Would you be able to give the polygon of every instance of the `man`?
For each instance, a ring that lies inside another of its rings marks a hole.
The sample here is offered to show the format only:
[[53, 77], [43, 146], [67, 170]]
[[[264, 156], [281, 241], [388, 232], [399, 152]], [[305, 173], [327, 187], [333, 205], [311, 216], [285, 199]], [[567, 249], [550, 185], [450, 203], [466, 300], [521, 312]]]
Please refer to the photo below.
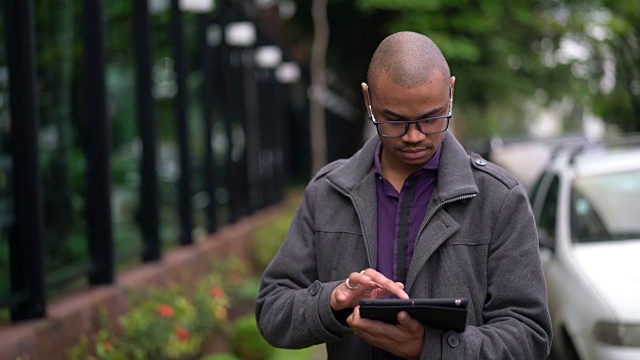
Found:
[[[299, 348], [326, 342], [328, 359], [544, 359], [549, 351], [551, 336], [550, 320], [546, 300], [546, 286], [540, 263], [535, 225], [524, 189], [511, 174], [475, 155], [469, 156], [448, 129], [452, 108], [455, 80], [442, 53], [429, 38], [413, 32], [400, 32], [386, 38], [373, 55], [362, 91], [369, 116], [380, 136], [372, 138], [350, 159], [336, 161], [321, 169], [307, 187], [284, 243], [264, 274], [257, 302], [257, 320], [263, 336], [276, 347]], [[361, 318], [358, 304], [361, 299], [390, 297], [402, 298], [467, 298], [469, 303], [466, 329], [460, 333], [424, 326], [405, 312], [399, 312], [397, 325]]]

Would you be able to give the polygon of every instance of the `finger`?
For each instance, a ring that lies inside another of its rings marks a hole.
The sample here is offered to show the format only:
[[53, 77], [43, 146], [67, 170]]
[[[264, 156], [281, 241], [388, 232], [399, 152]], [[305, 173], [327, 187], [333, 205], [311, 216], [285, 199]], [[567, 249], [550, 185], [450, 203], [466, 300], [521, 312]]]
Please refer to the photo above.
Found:
[[[380, 287], [380, 285], [374, 282], [369, 276], [365, 275], [366, 269], [359, 272], [354, 272], [350, 273], [344, 283], [347, 288], [351, 290], [357, 290], [361, 284], [367, 284], [375, 286]], [[377, 271], [373, 270], [374, 271], [377, 273]]]
[[360, 318], [359, 310], [360, 306], [355, 306], [353, 311], [347, 318], [347, 323], [350, 327], [355, 328], [355, 326]]
[[347, 317], [346, 321], [348, 325], [349, 326], [353, 328], [354, 316], [355, 310], [354, 308], [354, 312], [353, 312]]
[[347, 277], [347, 278], [344, 283], [346, 287], [350, 290], [357, 290], [360, 285], [359, 283], [355, 283], [355, 284], [352, 282], [350, 277]]
[[[333, 310], [338, 311], [357, 305], [357, 300], [361, 297], [362, 291], [365, 287], [360, 286], [356, 281], [352, 281], [349, 277], [347, 279], [339, 284], [334, 289], [331, 294], [330, 299], [330, 305]], [[348, 280], [349, 284], [346, 284]]]
[[361, 318], [360, 315], [360, 306], [358, 305], [359, 306], [355, 306], [351, 316], [353, 317], [353, 320], [357, 320]]
[[354, 291], [358, 290], [361, 284], [370, 281], [369, 279], [364, 278], [360, 277], [358, 273], [352, 271], [343, 283], [347, 290]]
[[400, 283], [395, 282], [389, 279], [385, 276], [379, 272], [373, 269], [369, 268], [364, 270], [360, 274], [367, 277], [379, 285], [390, 293], [401, 299], [407, 299], [409, 298], [408, 294], [404, 290], [404, 286]]
[[397, 318], [400, 325], [408, 323], [410, 319], [410, 315], [405, 311], [400, 311], [399, 313], [398, 311]]
[[406, 311], [400, 311], [397, 316], [397, 319], [400, 327], [405, 330], [411, 332], [418, 330], [421, 325], [420, 322], [412, 318], [411, 317]]

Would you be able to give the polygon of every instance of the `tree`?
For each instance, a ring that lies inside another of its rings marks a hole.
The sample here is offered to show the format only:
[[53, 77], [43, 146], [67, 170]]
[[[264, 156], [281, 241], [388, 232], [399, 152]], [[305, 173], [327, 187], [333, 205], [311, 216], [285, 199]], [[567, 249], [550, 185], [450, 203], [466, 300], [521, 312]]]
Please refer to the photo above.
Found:
[[584, 101], [592, 105], [592, 110], [610, 124], [616, 125], [624, 131], [640, 132], [640, 2], [634, 1], [593, 0], [589, 1], [571, 1], [567, 3], [571, 8], [571, 19], [576, 33], [581, 35], [582, 40], [589, 48], [592, 54], [583, 64], [592, 71], [589, 77], [585, 78], [589, 85], [589, 92]]
[[554, 1], [539, 1], [517, 0], [506, 2], [495, 0], [461, 0], [453, 1], [431, 0], [405, 0], [401, 1], [383, 0], [358, 0], [358, 7], [365, 12], [384, 10], [397, 12], [397, 16], [384, 25], [389, 33], [401, 30], [412, 30], [426, 34], [438, 44], [449, 61], [452, 72], [457, 78], [455, 97], [462, 100], [455, 105], [454, 117], [458, 132], [473, 137], [499, 134], [508, 135], [523, 134], [526, 130], [527, 104], [532, 101], [544, 106], [572, 91], [571, 72], [568, 65], [549, 66], [544, 60], [546, 55], [545, 38], [558, 29], [555, 22]]
[[327, 150], [326, 127], [324, 103], [326, 91], [326, 55], [329, 39], [329, 25], [327, 17], [327, 0], [313, 0], [312, 13], [314, 28], [314, 37], [311, 56], [311, 92], [310, 121], [312, 156], [312, 173], [315, 174], [327, 161]]
[[[558, 114], [563, 119], [565, 132], [581, 130], [583, 113], [588, 110], [627, 131], [638, 129], [640, 105], [639, 52], [640, 3], [611, 0], [515, 0], [507, 2], [496, 0], [358, 0], [354, 2], [342, 0], [329, 0], [327, 10], [332, 31], [327, 58], [327, 85], [354, 100], [355, 107], [363, 110], [357, 84], [364, 79], [369, 58], [382, 38], [390, 33], [401, 30], [417, 31], [428, 35], [440, 46], [450, 63], [453, 75], [457, 76], [454, 110], [454, 128], [463, 137], [488, 137], [494, 135], [525, 135], [531, 122], [536, 120], [540, 112], [556, 103], [564, 103], [564, 110]], [[305, 23], [310, 23], [305, 17], [296, 17], [294, 26], [304, 34], [312, 31]], [[603, 89], [605, 73], [608, 78], [614, 76], [615, 80]], [[305, 9], [305, 1], [297, 1], [300, 8]]]

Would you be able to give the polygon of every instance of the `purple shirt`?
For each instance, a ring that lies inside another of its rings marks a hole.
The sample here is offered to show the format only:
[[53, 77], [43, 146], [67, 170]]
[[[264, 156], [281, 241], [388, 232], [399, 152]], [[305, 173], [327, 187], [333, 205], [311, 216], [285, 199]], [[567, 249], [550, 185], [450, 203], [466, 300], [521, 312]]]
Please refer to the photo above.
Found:
[[375, 162], [375, 168], [377, 176], [377, 270], [390, 279], [405, 282], [406, 274], [398, 274], [398, 244], [401, 236], [406, 238], [406, 269], [408, 270], [415, 246], [419, 229], [425, 216], [428, 204], [436, 186], [441, 147], [440, 146], [432, 158], [407, 178], [400, 192], [396, 191], [392, 184], [382, 176], [380, 158], [382, 151], [382, 143], [380, 143], [376, 151]]
[[[392, 184], [382, 176], [380, 159], [382, 151], [382, 142], [377, 147], [374, 163], [377, 177], [377, 270], [388, 278], [405, 283], [406, 273], [398, 275], [398, 245], [400, 237], [404, 237], [406, 242], [406, 262], [405, 271], [407, 271], [414, 251], [419, 229], [426, 214], [427, 208], [437, 182], [437, 175], [441, 150], [441, 145], [432, 158], [419, 169], [414, 172], [406, 179], [400, 192], [396, 191]], [[399, 359], [390, 353], [374, 347], [372, 359], [376, 360]]]

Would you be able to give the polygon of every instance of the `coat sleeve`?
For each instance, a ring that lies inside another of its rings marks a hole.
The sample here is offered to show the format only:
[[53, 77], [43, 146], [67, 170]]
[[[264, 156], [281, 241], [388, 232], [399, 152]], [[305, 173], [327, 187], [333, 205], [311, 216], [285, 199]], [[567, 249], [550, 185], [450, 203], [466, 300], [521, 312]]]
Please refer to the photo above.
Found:
[[547, 302], [546, 285], [541, 265], [535, 224], [529, 202], [521, 185], [517, 185], [507, 192], [495, 222], [487, 258], [487, 294], [482, 313], [484, 324], [480, 326], [467, 326], [463, 333], [443, 332], [430, 329], [425, 332], [425, 345], [421, 359], [545, 359], [549, 353], [551, 341], [551, 325]]
[[321, 283], [318, 279], [314, 239], [313, 212], [313, 194], [308, 188], [296, 213], [284, 242], [263, 275], [256, 305], [256, 317], [259, 329], [266, 340], [274, 346], [286, 348], [302, 348], [318, 344], [342, 340], [347, 336], [353, 336], [346, 324], [339, 322], [330, 307], [330, 294], [340, 281]]

